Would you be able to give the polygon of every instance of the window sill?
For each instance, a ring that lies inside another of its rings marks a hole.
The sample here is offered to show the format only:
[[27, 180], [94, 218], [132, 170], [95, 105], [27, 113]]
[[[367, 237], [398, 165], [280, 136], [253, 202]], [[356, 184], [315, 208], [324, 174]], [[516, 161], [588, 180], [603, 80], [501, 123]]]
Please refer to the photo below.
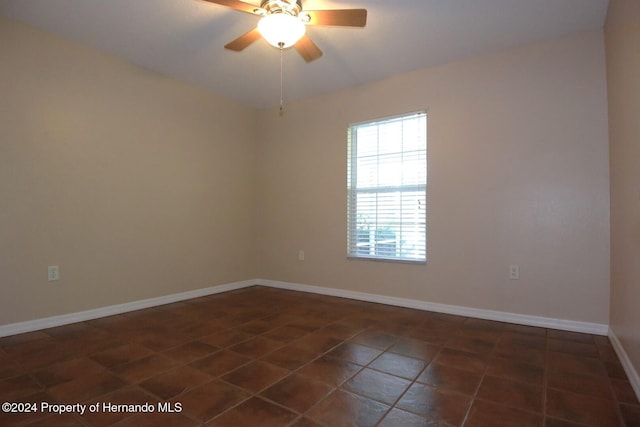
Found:
[[387, 258], [377, 257], [355, 256], [347, 256], [347, 260], [360, 261], [367, 261], [384, 262], [405, 264], [409, 264], [426, 265], [428, 261], [424, 260], [400, 259]]

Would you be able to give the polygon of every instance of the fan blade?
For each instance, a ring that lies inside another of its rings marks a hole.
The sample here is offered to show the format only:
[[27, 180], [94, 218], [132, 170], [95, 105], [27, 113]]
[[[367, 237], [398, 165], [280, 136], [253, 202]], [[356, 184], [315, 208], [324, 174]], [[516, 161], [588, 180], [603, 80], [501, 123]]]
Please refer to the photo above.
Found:
[[303, 58], [306, 62], [310, 62], [322, 56], [323, 54], [321, 50], [317, 46], [308, 36], [304, 35], [294, 46], [297, 51]]
[[260, 34], [257, 28], [254, 29], [246, 33], [224, 46], [227, 49], [235, 51], [241, 51], [260, 38]]
[[341, 10], [305, 10], [300, 14], [305, 14], [309, 16], [310, 19], [307, 25], [339, 26], [363, 27], [366, 25], [367, 15], [367, 9], [343, 9]]
[[238, 0], [205, 0], [205, 1], [229, 7], [240, 11], [249, 13], [257, 15], [261, 15], [266, 14], [265, 10], [255, 5]]

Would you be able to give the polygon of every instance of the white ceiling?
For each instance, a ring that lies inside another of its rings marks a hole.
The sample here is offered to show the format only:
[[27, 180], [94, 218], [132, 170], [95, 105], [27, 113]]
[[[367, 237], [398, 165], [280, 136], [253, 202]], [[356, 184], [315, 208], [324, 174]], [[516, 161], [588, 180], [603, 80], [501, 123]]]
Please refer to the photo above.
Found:
[[[284, 59], [285, 96], [289, 101], [385, 78], [394, 74], [462, 59], [484, 53], [559, 37], [573, 33], [603, 27], [609, 0], [303, 0], [304, 9], [366, 8], [369, 12], [366, 28], [308, 27], [307, 33], [324, 52], [324, 57], [306, 64], [294, 49], [286, 51]], [[240, 53], [224, 50], [223, 45], [256, 26], [258, 17], [200, 0], [0, 0], [0, 14], [118, 56], [140, 66], [197, 85], [246, 105], [262, 108], [277, 105], [280, 99], [280, 59], [278, 50], [261, 40]], [[244, 0], [258, 5], [261, 0]]]

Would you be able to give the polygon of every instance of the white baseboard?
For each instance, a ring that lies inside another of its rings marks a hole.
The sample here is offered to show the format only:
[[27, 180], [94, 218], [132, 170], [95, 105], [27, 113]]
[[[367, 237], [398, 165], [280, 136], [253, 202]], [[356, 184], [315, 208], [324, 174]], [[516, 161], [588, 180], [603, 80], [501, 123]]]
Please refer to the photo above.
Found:
[[35, 331], [72, 323], [80, 322], [123, 313], [195, 298], [234, 290], [256, 285], [256, 281], [252, 280], [226, 284], [174, 294], [109, 306], [73, 313], [4, 325], [0, 325], [0, 337]]
[[235, 290], [256, 285], [339, 297], [429, 311], [458, 315], [525, 325], [600, 335], [607, 335], [609, 331], [608, 325], [511, 313], [444, 304], [352, 291], [293, 283], [261, 279], [256, 279], [220, 285], [159, 297], [135, 301], [79, 312], [4, 325], [0, 325], [0, 337], [39, 330], [123, 313], [228, 291]]
[[612, 328], [609, 328], [609, 338], [620, 361], [635, 392], [640, 401], [640, 376], [635, 368], [631, 362], [624, 348]]
[[584, 333], [607, 336], [609, 330], [608, 325], [602, 324], [551, 318], [482, 309], [460, 306], [434, 303], [418, 300], [402, 298], [330, 288], [261, 279], [257, 279], [257, 284], [277, 288], [313, 293], [397, 306], [422, 310], [504, 322]]

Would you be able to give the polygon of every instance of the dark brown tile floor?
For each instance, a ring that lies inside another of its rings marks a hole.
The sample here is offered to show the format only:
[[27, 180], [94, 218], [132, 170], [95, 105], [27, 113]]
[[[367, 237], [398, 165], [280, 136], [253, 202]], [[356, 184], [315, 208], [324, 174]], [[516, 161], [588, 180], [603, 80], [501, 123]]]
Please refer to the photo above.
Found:
[[[262, 287], [251, 288], [0, 339], [0, 402], [36, 403], [37, 413], [0, 413], [0, 425], [59, 426], [270, 426], [414, 426], [515, 427], [640, 426], [640, 405], [608, 339], [603, 337], [495, 322]], [[43, 411], [43, 404], [99, 404], [96, 412], [56, 414]], [[137, 405], [137, 413], [126, 412], [127, 405]]]

